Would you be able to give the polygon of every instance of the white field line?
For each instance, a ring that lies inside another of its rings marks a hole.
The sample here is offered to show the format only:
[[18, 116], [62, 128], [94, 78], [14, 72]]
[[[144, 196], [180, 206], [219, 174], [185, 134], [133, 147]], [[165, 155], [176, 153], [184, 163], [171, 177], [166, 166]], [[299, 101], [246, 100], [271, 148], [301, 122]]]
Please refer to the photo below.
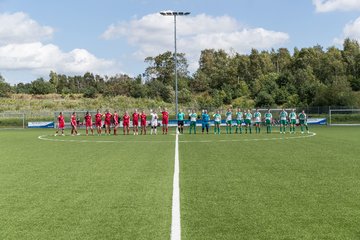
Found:
[[181, 238], [181, 231], [180, 210], [180, 198], [179, 177], [179, 145], [178, 134], [176, 134], [175, 149], [175, 158], [174, 169], [173, 186], [172, 207], [172, 212], [171, 233], [171, 240], [180, 240]]
[[307, 138], [316, 136], [316, 133], [312, 132], [308, 133], [310, 134], [304, 134], [296, 136], [296, 135], [293, 136], [289, 134], [288, 136], [283, 135], [283, 136], [278, 137], [266, 138], [257, 138], [253, 139], [249, 138], [243, 139], [230, 139], [212, 140], [198, 140], [200, 141], [192, 140], [183, 140], [179, 142], [184, 143], [193, 143], [197, 142], [202, 143], [223, 142], [242, 142], [261, 141], [268, 141], [285, 140], [296, 139]]
[[[253, 138], [255, 139], [247, 138], [231, 139], [209, 140], [178, 140], [178, 142], [185, 143], [196, 143], [194, 142], [202, 143], [225, 142], [240, 142], [263, 141], [269, 141], [286, 140], [306, 138], [312, 137], [316, 136], [316, 133], [312, 132], [308, 133], [310, 134], [294, 135], [282, 135], [278, 137], [260, 138]], [[161, 143], [172, 142], [172, 140], [166, 141], [168, 140], [141, 140], [135, 139], [132, 141], [124, 141], [118, 140], [120, 141], [112, 140], [87, 140], [75, 139], [78, 137], [74, 136], [72, 140], [66, 137], [65, 139], [61, 136], [59, 136], [55, 138], [48, 138], [52, 136], [53, 135], [40, 135], [42, 136], [38, 136], [38, 139], [47, 141], [58, 142], [68, 142], [91, 143], [132, 143], [136, 142], [137, 143], [146, 143], [150, 142], [155, 143]]]
[[89, 143], [124, 143], [129, 142], [127, 143], [142, 142], [146, 142], [144, 143], [153, 142], [158, 142], [163, 143], [168, 142], [172, 142], [174, 141], [158, 140], [147, 140], [149, 141], [143, 140], [126, 141], [104, 140], [85, 140], [77, 139], [76, 140], [77, 136], [73, 136], [73, 139], [67, 139], [69, 138], [63, 139], [63, 136], [59, 136], [55, 138], [48, 138], [52, 136], [53, 135], [40, 135], [42, 136], [38, 136], [38, 139], [46, 141], [59, 142], [70, 142]]

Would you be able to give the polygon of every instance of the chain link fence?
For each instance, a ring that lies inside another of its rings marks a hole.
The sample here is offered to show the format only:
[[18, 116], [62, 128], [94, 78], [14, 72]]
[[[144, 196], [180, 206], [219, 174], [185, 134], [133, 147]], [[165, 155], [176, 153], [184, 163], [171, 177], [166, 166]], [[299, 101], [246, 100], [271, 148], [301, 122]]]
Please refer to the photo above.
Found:
[[[57, 111], [47, 110], [37, 111], [33, 111], [29, 110], [25, 111], [0, 111], [0, 127], [6, 127], [10, 126], [15, 127], [23, 126], [23, 125], [27, 126], [27, 123], [33, 121], [54, 121], [54, 114], [60, 111], [67, 111], [64, 109], [60, 109]], [[295, 106], [296, 112], [300, 112], [303, 110], [307, 113], [308, 117], [319, 117], [329, 119], [330, 114], [330, 110], [337, 109], [360, 109], [360, 107], [352, 106], [313, 106], [309, 107], [301, 108]], [[194, 108], [190, 106], [179, 106], [180, 111], [181, 110], [187, 115], [193, 108], [198, 114], [206, 109], [209, 113], [213, 113], [218, 110], [223, 114], [229, 109], [224, 107], [220, 108], [210, 107], [202, 109]], [[154, 110], [158, 113], [162, 112], [164, 108], [160, 106], [152, 108], [137, 108], [139, 112], [143, 110], [148, 114]], [[124, 109], [116, 109], [120, 116], [122, 116], [126, 110], [131, 114], [136, 108], [122, 108]], [[171, 119], [175, 119], [176, 114], [175, 111], [175, 106], [172, 108], [167, 108]], [[73, 111], [83, 111], [96, 112], [96, 109], [91, 109], [87, 110], [81, 109], [77, 109]], [[265, 107], [259, 107], [260, 112], [264, 112], [269, 108]], [[282, 108], [272, 108], [272, 110], [276, 112]], [[107, 109], [101, 109], [102, 113]], [[114, 109], [108, 109], [113, 113]], [[237, 110], [234, 106], [233, 112]], [[293, 108], [286, 108], [287, 110], [291, 110]], [[242, 108], [243, 112], [246, 108]], [[255, 111], [255, 108], [250, 110]]]

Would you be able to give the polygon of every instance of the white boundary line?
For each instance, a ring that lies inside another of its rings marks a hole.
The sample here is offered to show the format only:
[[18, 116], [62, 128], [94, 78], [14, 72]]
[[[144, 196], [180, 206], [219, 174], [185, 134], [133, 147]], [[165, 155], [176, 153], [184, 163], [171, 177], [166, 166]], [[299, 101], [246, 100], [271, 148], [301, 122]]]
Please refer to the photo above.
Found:
[[[210, 140], [178, 140], [178, 142], [183, 143], [202, 143], [225, 142], [240, 142], [263, 141], [269, 141], [286, 140], [306, 138], [312, 137], [316, 136], [316, 133], [312, 132], [308, 133], [310, 134], [294, 135], [280, 135], [279, 137], [259, 138], [244, 138], [240, 137], [237, 139], [222, 139], [218, 140], [214, 139]], [[62, 136], [60, 136], [56, 138], [48, 138], [53, 135], [42, 135], [37, 137], [40, 140], [56, 142], [68, 142], [91, 143], [135, 143], [133, 142], [140, 143], [150, 143], [148, 142], [161, 143], [172, 142], [174, 141], [158, 140], [144, 140], [134, 139], [133, 141], [129, 141], [101, 140], [85, 140], [75, 139], [78, 137], [74, 136], [74, 139], [62, 139], [61, 140]], [[176, 135], [177, 137], [178, 139], [178, 135]]]
[[0, 128], [0, 132], [2, 130], [25, 130], [25, 128], [20, 127], [18, 128]]
[[[40, 135], [42, 136], [38, 136], [38, 139], [46, 141], [59, 142], [70, 142], [89, 143], [127, 143], [132, 143], [137, 142], [135, 143], [142, 142], [148, 143], [151, 142], [157, 142], [161, 143], [170, 142], [174, 142], [172, 141], [154, 140], [145, 141], [143, 140], [125, 141], [106, 140], [88, 140], [70, 139], [62, 139], [61, 140], [62, 136], [58, 136], [57, 138], [47, 138], [53, 135]], [[77, 138], [77, 136], [74, 136], [74, 138]]]
[[316, 133], [312, 132], [308, 133], [310, 134], [305, 134], [298, 136], [293, 136], [285, 137], [284, 135], [280, 137], [264, 138], [250, 139], [252, 138], [240, 139], [231, 139], [213, 140], [203, 140], [197, 141], [193, 140], [185, 141], [187, 140], [181, 141], [178, 142], [185, 143], [193, 143], [198, 142], [203, 143], [222, 142], [242, 142], [261, 141], [267, 141], [284, 140], [296, 139], [307, 138], [316, 136]]
[[172, 206], [172, 212], [171, 233], [171, 240], [180, 240], [181, 238], [181, 230], [180, 209], [180, 197], [179, 176], [179, 145], [178, 134], [176, 134], [175, 147], [175, 153], [174, 170], [173, 185]]

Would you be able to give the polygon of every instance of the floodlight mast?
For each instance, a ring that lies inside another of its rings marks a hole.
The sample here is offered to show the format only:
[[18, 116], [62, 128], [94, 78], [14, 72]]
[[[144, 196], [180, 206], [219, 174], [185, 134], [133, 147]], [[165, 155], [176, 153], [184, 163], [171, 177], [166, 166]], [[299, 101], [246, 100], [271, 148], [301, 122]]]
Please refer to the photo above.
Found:
[[178, 83], [177, 64], [177, 37], [176, 32], [177, 34], [176, 25], [176, 17], [179, 16], [186, 16], [190, 14], [190, 12], [185, 12], [167, 11], [162, 11], [159, 13], [163, 16], [173, 16], [174, 18], [174, 58], [174, 62], [175, 68], [174, 66], [175, 76], [175, 110], [176, 120], [178, 120]]

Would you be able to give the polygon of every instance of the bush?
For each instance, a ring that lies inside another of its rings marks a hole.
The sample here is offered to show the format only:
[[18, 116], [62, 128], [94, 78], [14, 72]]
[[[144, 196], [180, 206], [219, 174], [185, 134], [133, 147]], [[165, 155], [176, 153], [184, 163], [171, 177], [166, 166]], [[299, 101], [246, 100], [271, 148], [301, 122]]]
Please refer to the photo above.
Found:
[[237, 107], [244, 108], [253, 108], [255, 106], [255, 102], [252, 100], [245, 97], [241, 97], [234, 99], [232, 102], [233, 109], [234, 108], [239, 108]]
[[213, 102], [211, 96], [210, 97], [207, 93], [196, 97], [196, 100], [198, 104], [198, 107], [201, 109], [206, 109], [212, 106], [213, 106]]
[[262, 91], [256, 96], [255, 101], [255, 105], [258, 107], [270, 107], [274, 105], [275, 103], [275, 102], [272, 96], [268, 93], [264, 91]]
[[83, 97], [88, 98], [95, 98], [96, 96], [96, 89], [93, 87], [89, 87], [88, 90], [87, 88], [83, 94]]
[[36, 94], [43, 95], [51, 93], [55, 93], [55, 88], [51, 83], [46, 81], [42, 78], [39, 78], [31, 83], [30, 93], [32, 94]]

